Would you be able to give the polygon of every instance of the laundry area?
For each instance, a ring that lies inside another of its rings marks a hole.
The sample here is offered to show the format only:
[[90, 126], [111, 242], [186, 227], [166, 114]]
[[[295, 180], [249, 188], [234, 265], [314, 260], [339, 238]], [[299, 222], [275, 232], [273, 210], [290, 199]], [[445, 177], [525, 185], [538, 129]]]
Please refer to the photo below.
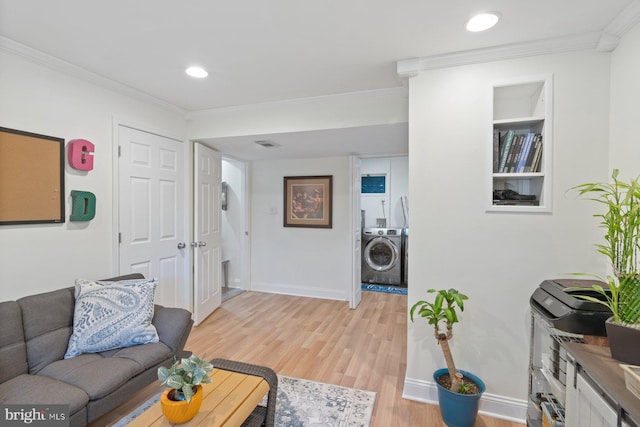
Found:
[[368, 284], [382, 285], [397, 288], [406, 288], [408, 284], [409, 240], [408, 173], [408, 157], [401, 157], [361, 159], [361, 210], [362, 248], [361, 281], [363, 285]]

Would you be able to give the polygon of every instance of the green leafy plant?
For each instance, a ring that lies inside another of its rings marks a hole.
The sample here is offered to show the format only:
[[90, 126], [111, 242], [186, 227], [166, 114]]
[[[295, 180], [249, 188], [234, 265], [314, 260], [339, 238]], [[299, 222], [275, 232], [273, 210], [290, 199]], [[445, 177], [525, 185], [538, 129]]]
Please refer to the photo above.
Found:
[[[590, 289], [603, 297], [598, 298], [588, 295], [582, 295], [578, 293], [572, 294], [577, 297], [584, 300], [593, 302], [606, 306], [612, 313], [614, 322], [624, 324], [635, 324], [640, 322], [640, 289], [637, 276], [634, 274], [624, 277], [608, 277], [608, 289], [596, 284], [592, 285]], [[584, 291], [584, 288], [572, 287], [566, 289], [573, 291]], [[604, 282], [603, 278], [597, 278]]]
[[461, 390], [462, 380], [462, 374], [457, 371], [455, 365], [452, 354], [449, 347], [449, 341], [452, 337], [453, 324], [459, 322], [457, 310], [464, 311], [464, 302], [469, 297], [452, 288], [439, 290], [430, 289], [426, 292], [430, 294], [436, 293], [433, 302], [421, 300], [416, 302], [410, 309], [410, 318], [413, 323], [415, 313], [427, 320], [428, 324], [434, 326], [434, 334], [442, 350], [449, 373], [451, 381], [451, 386], [450, 390], [456, 392], [465, 392]]
[[473, 386], [472, 384], [468, 382], [466, 383], [463, 381], [461, 381], [459, 389], [459, 393], [465, 394], [470, 392], [472, 390]]
[[604, 213], [598, 213], [593, 216], [600, 218], [600, 227], [605, 230], [604, 243], [595, 245], [599, 252], [607, 257], [613, 270], [613, 276], [608, 276], [609, 293], [602, 286], [594, 285], [590, 289], [602, 295], [605, 299], [599, 299], [592, 296], [576, 294], [579, 298], [605, 305], [611, 310], [616, 323], [633, 324], [640, 323], [640, 184], [637, 178], [625, 182], [618, 179], [619, 169], [614, 169], [611, 176], [612, 183], [590, 183], [582, 184], [572, 188], [581, 196], [604, 205], [606, 209]]
[[158, 379], [164, 385], [177, 391], [170, 398], [173, 400], [185, 400], [190, 403], [193, 396], [196, 391], [196, 386], [205, 383], [210, 383], [211, 379], [208, 374], [213, 370], [213, 365], [195, 355], [192, 355], [188, 358], [183, 358], [179, 361], [175, 361], [170, 368], [162, 367], [158, 368]]

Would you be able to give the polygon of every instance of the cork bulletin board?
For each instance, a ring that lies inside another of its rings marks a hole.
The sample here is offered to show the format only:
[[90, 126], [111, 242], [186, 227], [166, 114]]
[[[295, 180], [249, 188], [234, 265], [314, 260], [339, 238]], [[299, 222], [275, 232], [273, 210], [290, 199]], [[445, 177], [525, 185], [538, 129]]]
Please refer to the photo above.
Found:
[[61, 223], [65, 222], [64, 179], [64, 139], [0, 127], [0, 225], [40, 223]]

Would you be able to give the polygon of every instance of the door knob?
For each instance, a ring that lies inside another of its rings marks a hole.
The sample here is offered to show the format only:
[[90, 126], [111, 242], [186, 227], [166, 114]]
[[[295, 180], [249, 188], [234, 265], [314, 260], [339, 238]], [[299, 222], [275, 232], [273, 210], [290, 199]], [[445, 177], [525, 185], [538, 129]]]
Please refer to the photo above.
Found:
[[199, 243], [198, 241], [198, 246], [202, 247], [206, 246], [206, 242], [204, 242], [200, 241]]
[[184, 242], [180, 242], [180, 244], [179, 242], [177, 246], [178, 248], [179, 249], [183, 249], [187, 246], [186, 245]]

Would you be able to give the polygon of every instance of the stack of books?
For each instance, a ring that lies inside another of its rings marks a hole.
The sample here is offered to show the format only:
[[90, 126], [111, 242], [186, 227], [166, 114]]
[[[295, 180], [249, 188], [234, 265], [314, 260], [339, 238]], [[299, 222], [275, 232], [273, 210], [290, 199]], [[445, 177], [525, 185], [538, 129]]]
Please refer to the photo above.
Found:
[[516, 134], [514, 130], [509, 130], [500, 134], [499, 129], [494, 129], [493, 154], [493, 169], [494, 173], [531, 173], [540, 171], [541, 162], [543, 147], [541, 134], [532, 132], [528, 133]]

